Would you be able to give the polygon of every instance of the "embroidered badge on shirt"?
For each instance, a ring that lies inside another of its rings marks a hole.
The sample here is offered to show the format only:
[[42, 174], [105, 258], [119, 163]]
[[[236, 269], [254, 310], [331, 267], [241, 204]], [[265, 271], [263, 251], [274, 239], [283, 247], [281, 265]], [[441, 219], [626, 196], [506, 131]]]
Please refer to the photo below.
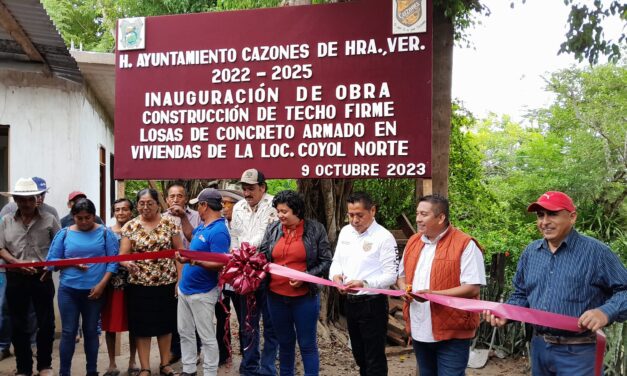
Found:
[[202, 234], [198, 236], [199, 240], [203, 241], [201, 242], [206, 242], [206, 241], [203, 235]]
[[373, 244], [372, 242], [364, 242], [363, 245], [363, 249], [365, 252], [369, 252], [372, 248]]

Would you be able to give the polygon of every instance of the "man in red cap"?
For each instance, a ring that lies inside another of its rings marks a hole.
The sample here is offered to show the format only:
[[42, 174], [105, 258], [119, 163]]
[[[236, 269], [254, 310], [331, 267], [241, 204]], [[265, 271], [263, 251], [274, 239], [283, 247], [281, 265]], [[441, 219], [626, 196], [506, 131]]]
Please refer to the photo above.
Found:
[[[70, 209], [74, 206], [75, 202], [82, 198], [87, 198], [86, 194], [80, 191], [72, 191], [68, 196], [67, 208]], [[60, 223], [62, 228], [68, 227], [74, 224], [74, 219], [70, 212], [67, 215], [60, 219]], [[103, 222], [99, 216], [95, 216], [95, 222], [99, 224], [103, 224]]]
[[[560, 374], [577, 375], [592, 375], [594, 371], [596, 338], [594, 332], [613, 322], [621, 322], [627, 320], [627, 270], [620, 260], [606, 245], [595, 239], [578, 233], [574, 228], [577, 217], [576, 208], [569, 196], [562, 192], [548, 191], [526, 209], [537, 214], [537, 226], [544, 238], [531, 243], [521, 256], [513, 282], [514, 290], [507, 303], [575, 317], [579, 318], [580, 333], [558, 330], [548, 327], [535, 326], [531, 346], [532, 375], [555, 375], [558, 369]], [[503, 326], [507, 321], [486, 312], [485, 318], [494, 326]]]

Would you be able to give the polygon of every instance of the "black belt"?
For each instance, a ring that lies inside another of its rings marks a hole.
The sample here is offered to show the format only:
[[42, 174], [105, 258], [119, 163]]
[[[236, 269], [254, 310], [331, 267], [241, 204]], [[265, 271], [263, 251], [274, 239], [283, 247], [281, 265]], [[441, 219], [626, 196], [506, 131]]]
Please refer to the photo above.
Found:
[[378, 294], [374, 295], [368, 294], [354, 295], [350, 294], [348, 295], [347, 296], [347, 301], [350, 303], [359, 303], [368, 301], [373, 300], [382, 296]]
[[592, 344], [596, 343], [596, 335], [593, 333], [583, 336], [558, 336], [547, 334], [536, 333], [536, 335], [543, 339], [546, 343], [560, 345], [583, 344]]

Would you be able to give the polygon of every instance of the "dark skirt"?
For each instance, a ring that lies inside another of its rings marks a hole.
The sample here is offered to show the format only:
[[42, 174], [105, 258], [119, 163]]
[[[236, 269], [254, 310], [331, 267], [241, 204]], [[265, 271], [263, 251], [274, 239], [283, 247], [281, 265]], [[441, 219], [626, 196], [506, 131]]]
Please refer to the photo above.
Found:
[[125, 289], [128, 311], [128, 325], [130, 334], [137, 337], [149, 337], [165, 335], [176, 331], [177, 319], [176, 320], [177, 308], [177, 300], [175, 297], [175, 283], [161, 286], [145, 286], [133, 284], [128, 284]]

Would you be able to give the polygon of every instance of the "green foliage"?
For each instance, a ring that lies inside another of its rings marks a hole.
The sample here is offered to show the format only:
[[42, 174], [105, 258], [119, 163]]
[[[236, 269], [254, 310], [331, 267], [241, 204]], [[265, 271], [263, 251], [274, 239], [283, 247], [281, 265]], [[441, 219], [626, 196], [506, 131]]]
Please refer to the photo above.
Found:
[[125, 180], [125, 195], [124, 197], [128, 198], [134, 202], [136, 201], [136, 196], [138, 192], [145, 188], [149, 188], [148, 182], [144, 180]]
[[296, 179], [268, 179], [267, 182], [267, 188], [268, 186], [267, 192], [272, 195], [275, 195], [279, 192], [285, 190], [292, 190], [297, 191]]
[[556, 94], [555, 104], [538, 112], [537, 120], [550, 130], [551, 134], [562, 140], [561, 158], [554, 174], [565, 190], [572, 193], [577, 202], [579, 215], [578, 224], [579, 228], [604, 241], [616, 245], [615, 251], [627, 261], [627, 235], [624, 230], [627, 226], [627, 206], [625, 200], [627, 196], [627, 131], [625, 125], [625, 115], [627, 111], [627, 70], [624, 65], [615, 65], [610, 64], [588, 69], [566, 69], [551, 75], [547, 88]]
[[572, 53], [580, 61], [587, 59], [590, 64], [597, 64], [600, 55], [606, 55], [609, 61], [614, 62], [618, 62], [621, 56], [621, 45], [624, 47], [627, 40], [625, 33], [621, 34], [618, 41], [606, 40], [603, 33], [602, 23], [604, 19], [611, 17], [617, 17], [623, 21], [627, 20], [627, 3], [616, 0], [610, 2], [596, 1], [593, 2], [587, 1], [581, 4], [573, 0], [565, 0], [565, 4], [571, 4], [571, 9], [568, 21], [569, 29], [566, 35], [566, 41], [561, 44], [559, 53]]
[[450, 19], [454, 27], [454, 39], [459, 43], [466, 46], [472, 45], [467, 31], [471, 29], [478, 23], [477, 18], [482, 15], [486, 16], [490, 16], [490, 10], [478, 0], [434, 0], [434, 12], [442, 12], [446, 19]]
[[246, 9], [278, 6], [281, 0], [41, 0], [44, 6], [68, 45], [72, 42], [78, 47], [82, 45], [84, 50], [102, 52], [113, 52], [115, 45], [114, 35], [117, 19], [131, 17], [194, 13], [240, 9]]
[[402, 214], [406, 214], [412, 221], [415, 217], [415, 179], [359, 179], [354, 182], [353, 191], [364, 191], [369, 193], [375, 202], [377, 207], [376, 220], [384, 226], [391, 229], [398, 228], [397, 218]]
[[[588, 0], [563, 0], [564, 4], [571, 7], [567, 22], [568, 30], [565, 36], [565, 40], [560, 46], [558, 54], [565, 53], [573, 54], [578, 61], [588, 60], [591, 65], [598, 63], [599, 57], [603, 55], [607, 57], [609, 62], [616, 63], [620, 61], [627, 37], [623, 32], [619, 37], [617, 41], [606, 39], [602, 25], [605, 20], [612, 18], [617, 18], [621, 21], [627, 20], [627, 3], [616, 0], [603, 1], [599, 0], [592, 1]], [[527, 0], [518, 0], [510, 3], [512, 8], [520, 1], [524, 4]]]

